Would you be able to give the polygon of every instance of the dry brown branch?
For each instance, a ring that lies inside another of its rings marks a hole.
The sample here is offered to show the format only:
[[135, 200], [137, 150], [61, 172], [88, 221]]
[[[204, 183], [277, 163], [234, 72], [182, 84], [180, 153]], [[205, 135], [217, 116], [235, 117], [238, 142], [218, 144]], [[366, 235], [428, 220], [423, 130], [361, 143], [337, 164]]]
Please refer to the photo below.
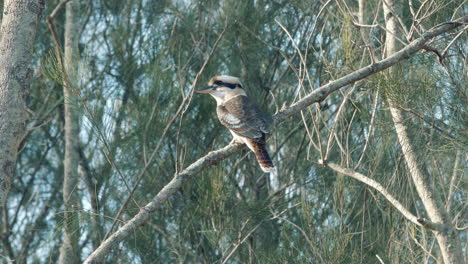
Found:
[[[105, 257], [113, 247], [123, 240], [140, 226], [147, 222], [153, 213], [170, 197], [177, 191], [191, 178], [207, 167], [215, 164], [237, 152], [245, 146], [233, 143], [226, 146], [218, 150], [210, 152], [196, 161], [179, 173], [145, 206], [131, 219], [101, 244], [84, 262], [86, 264], [97, 262]], [[365, 78], [371, 75], [386, 69], [399, 62], [409, 58], [423, 48], [424, 44], [434, 37], [461, 26], [463, 22], [468, 21], [468, 17], [464, 17], [456, 21], [448, 22], [435, 27], [425, 33], [419, 38], [413, 41], [403, 49], [391, 56], [381, 61], [358, 70], [325, 85], [312, 92], [297, 102], [282, 110], [273, 117], [275, 124], [279, 124], [291, 116], [300, 112], [310, 105], [324, 100], [330, 94], [349, 84]], [[417, 219], [413, 220], [417, 223]]]
[[439, 62], [442, 63], [443, 59], [443, 57], [441, 53], [435, 48], [428, 46], [430, 45], [425, 45], [423, 49], [429, 52], [432, 52], [437, 55]]

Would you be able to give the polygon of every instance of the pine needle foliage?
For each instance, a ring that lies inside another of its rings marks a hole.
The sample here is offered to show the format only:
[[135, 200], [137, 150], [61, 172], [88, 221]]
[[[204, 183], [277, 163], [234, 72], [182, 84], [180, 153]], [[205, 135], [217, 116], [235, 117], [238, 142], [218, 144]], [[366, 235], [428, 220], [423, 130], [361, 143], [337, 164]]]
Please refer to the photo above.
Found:
[[[433, 233], [408, 221], [378, 192], [362, 183], [318, 164], [318, 160], [327, 155], [327, 161], [356, 170], [379, 182], [410, 211], [419, 217], [427, 217], [404, 161], [389, 109], [388, 98], [405, 113], [405, 124], [435, 195], [450, 206], [449, 214], [462, 226], [466, 184], [464, 174], [467, 138], [466, 127], [466, 34], [462, 34], [447, 51], [443, 64], [433, 52], [419, 53], [396, 67], [398, 79], [383, 71], [346, 87], [273, 128], [268, 140], [269, 150], [279, 171], [277, 178], [261, 172], [252, 154], [246, 149], [199, 173], [162, 205], [145, 225], [139, 227], [105, 258], [104, 263], [379, 263], [379, 258], [385, 263], [437, 263], [441, 258]], [[358, 2], [332, 1], [325, 6], [323, 1], [236, 1], [232, 0], [210, 1], [105, 1], [81, 1], [80, 72], [73, 105], [80, 116], [80, 184], [76, 187], [82, 194], [83, 208], [79, 208], [81, 260], [85, 259], [104, 239], [136, 214], [179, 172], [204, 155], [229, 143], [232, 135], [217, 121], [214, 99], [192, 93], [215, 75], [226, 74], [240, 77], [248, 93], [266, 113], [273, 114], [321, 86], [382, 58], [386, 32], [379, 26], [366, 28], [368, 42], [364, 41], [356, 19]], [[62, 86], [66, 78], [55, 55], [45, 23], [39, 29], [34, 62], [35, 72], [28, 103], [30, 111], [29, 130], [22, 143], [14, 182], [9, 197], [7, 210], [1, 213], [11, 231], [8, 239], [20, 263], [56, 263], [61, 242], [64, 222], [61, 196], [64, 125]], [[466, 13], [460, 1], [437, 1], [421, 8], [430, 15], [421, 24], [425, 29]], [[381, 4], [366, 0], [366, 24], [385, 25]], [[458, 32], [435, 39], [430, 46], [442, 51]], [[404, 11], [400, 22], [409, 29], [413, 21], [411, 11]], [[57, 1], [47, 1], [46, 13], [50, 14]], [[0, 256], [9, 256], [6, 247], [0, 247]], [[421, 7], [421, 2], [411, 1], [415, 10]], [[404, 10], [409, 10], [409, 1], [402, 1]], [[58, 25], [66, 18], [61, 15], [56, 18]], [[63, 35], [63, 28], [58, 26], [58, 34]]]

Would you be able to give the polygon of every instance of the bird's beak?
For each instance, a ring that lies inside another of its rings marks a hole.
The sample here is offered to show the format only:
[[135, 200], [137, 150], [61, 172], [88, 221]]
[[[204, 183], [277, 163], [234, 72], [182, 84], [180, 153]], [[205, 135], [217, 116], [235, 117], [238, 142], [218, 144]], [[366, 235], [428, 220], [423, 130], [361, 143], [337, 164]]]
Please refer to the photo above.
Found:
[[208, 94], [211, 93], [211, 92], [213, 88], [213, 86], [209, 86], [204, 88], [203, 88], [196, 91], [198, 93]]

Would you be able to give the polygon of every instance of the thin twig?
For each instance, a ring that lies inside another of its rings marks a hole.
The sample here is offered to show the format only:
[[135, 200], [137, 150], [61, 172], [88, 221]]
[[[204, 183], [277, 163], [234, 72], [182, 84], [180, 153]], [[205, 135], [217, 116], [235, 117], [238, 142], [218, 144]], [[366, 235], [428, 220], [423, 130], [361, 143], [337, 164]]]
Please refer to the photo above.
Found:
[[369, 144], [372, 134], [374, 126], [374, 122], [376, 113], [379, 95], [379, 90], [377, 90], [374, 100], [373, 110], [372, 111], [371, 118], [369, 126], [369, 130], [365, 145], [363, 149], [360, 157], [358, 161], [356, 166], [353, 168], [356, 170], [358, 170], [361, 165], [365, 155], [365, 153]]
[[377, 259], [378, 259], [381, 264], [385, 264], [383, 261], [379, 256], [379, 255], [376, 254]]
[[448, 51], [448, 50], [459, 37], [468, 29], [468, 26], [465, 26], [449, 43], [446, 48], [442, 51], [441, 57], [444, 58], [446, 55]]
[[258, 223], [248, 234], [247, 233], [243, 239], [236, 243], [234, 247], [228, 255], [221, 263], [221, 264], [225, 264], [241, 244], [245, 242], [245, 240], [251, 236], [253, 232], [255, 232], [257, 228], [262, 224], [260, 223]]
[[[454, 186], [457, 186], [456, 181], [458, 173], [458, 169], [460, 157], [460, 150], [457, 150], [456, 153], [455, 158], [452, 175], [449, 186], [449, 189], [447, 197], [447, 201], [445, 205], [447, 212], [450, 212], [451, 207], [453, 198], [454, 189], [457, 188]], [[463, 174], [463, 170], [462, 173], [460, 174]]]
[[65, 7], [65, 5], [71, 0], [64, 0], [60, 2], [52, 12], [49, 17], [51, 20], [55, 19], [55, 18], [60, 10]]
[[343, 113], [347, 102], [349, 97], [357, 87], [356, 82], [346, 93], [343, 97], [343, 99], [339, 107], [334, 120], [331, 126], [328, 139], [327, 138], [327, 143], [325, 155], [324, 159], [327, 160], [329, 156], [331, 148], [332, 141], [332, 137], [336, 135], [336, 131], [335, 131], [338, 125], [338, 122], [342, 120], [340, 119], [343, 117], [342, 113]]

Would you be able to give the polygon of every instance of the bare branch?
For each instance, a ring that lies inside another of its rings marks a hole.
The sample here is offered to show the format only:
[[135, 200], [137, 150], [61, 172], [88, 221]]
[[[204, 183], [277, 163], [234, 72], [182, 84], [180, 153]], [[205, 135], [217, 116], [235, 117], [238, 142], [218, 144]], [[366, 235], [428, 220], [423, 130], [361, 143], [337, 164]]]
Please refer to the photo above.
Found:
[[120, 228], [100, 245], [83, 263], [94, 263], [106, 255], [111, 249], [114, 246], [125, 238], [139, 227], [145, 223], [158, 208], [187, 182], [189, 178], [195, 175], [207, 167], [213, 165], [237, 152], [245, 146], [243, 145], [234, 143], [226, 146], [223, 148], [209, 153], [195, 162], [175, 176], [145, 207], [128, 222]]
[[432, 52], [436, 54], [438, 58], [440, 63], [442, 63], [443, 59], [443, 55], [435, 48], [431, 47], [428, 45], [424, 45], [424, 48], [423, 49], [427, 51]]
[[222, 264], [226, 263], [232, 255], [242, 243], [244, 243], [252, 234], [252, 233], [256, 231], [257, 229], [261, 224], [262, 223], [258, 223], [254, 228], [250, 230], [248, 234], [245, 235], [243, 239], [237, 242], [234, 247], [230, 252], [224, 259], [221, 263]]
[[449, 189], [447, 197], [447, 201], [445, 205], [447, 212], [450, 212], [451, 207], [452, 203], [454, 190], [458, 184], [456, 183], [457, 179], [458, 171], [460, 156], [460, 150], [457, 150], [456, 152], [452, 175], [449, 186]]
[[458, 20], [451, 22], [444, 23], [426, 32], [419, 38], [413, 41], [404, 48], [397, 52], [393, 55], [373, 64], [360, 69], [349, 74], [325, 85], [319, 88], [291, 106], [281, 111], [274, 117], [275, 123], [279, 123], [309, 106], [314, 103], [323, 101], [328, 95], [344, 86], [365, 78], [371, 75], [388, 68], [402, 60], [407, 59], [424, 47], [425, 43], [434, 37], [460, 26], [468, 21], [468, 15]]
[[448, 231], [448, 227], [442, 224], [432, 222], [423, 218], [419, 218], [407, 210], [394, 196], [390, 194], [388, 190], [379, 183], [373, 179], [360, 173], [348, 168], [344, 168], [337, 164], [331, 163], [322, 162], [324, 166], [326, 166], [340, 173], [351, 177], [375, 189], [387, 199], [403, 216], [416, 225], [425, 227], [429, 229], [444, 232]]
[[[327, 160], [329, 156], [331, 149], [332, 141], [332, 137], [337, 137], [336, 133], [336, 129], [343, 116], [342, 113], [343, 113], [348, 100], [349, 96], [353, 93], [357, 86], [357, 83], [354, 83], [353, 87], [352, 87], [343, 95], [343, 99], [336, 113], [335, 118], [331, 126], [328, 139], [327, 138], [327, 143], [325, 157], [322, 157], [322, 159]], [[337, 143], [339, 144], [339, 142], [337, 139]]]
[[380, 25], [376, 24], [375, 25], [373, 24], [370, 25], [357, 23], [357, 22], [352, 21], [350, 22], [354, 25], [353, 26], [360, 28], [359, 27], [367, 28], [371, 28], [380, 27]]
[[377, 107], [377, 105], [379, 97], [379, 91], [378, 89], [375, 96], [373, 108], [371, 116], [367, 138], [360, 157], [354, 169], [357, 170], [361, 165], [363, 160], [368, 146], [373, 132], [374, 127], [374, 123]]
[[468, 28], [468, 26], [465, 26], [450, 42], [447, 46], [442, 52], [442, 57], [443, 59], [446, 55], [448, 51], [448, 50], [451, 46]]
[[55, 19], [55, 18], [60, 10], [64, 7], [65, 7], [65, 5], [71, 0], [64, 0], [60, 2], [52, 12], [49, 17], [50, 17], [51, 20]]

